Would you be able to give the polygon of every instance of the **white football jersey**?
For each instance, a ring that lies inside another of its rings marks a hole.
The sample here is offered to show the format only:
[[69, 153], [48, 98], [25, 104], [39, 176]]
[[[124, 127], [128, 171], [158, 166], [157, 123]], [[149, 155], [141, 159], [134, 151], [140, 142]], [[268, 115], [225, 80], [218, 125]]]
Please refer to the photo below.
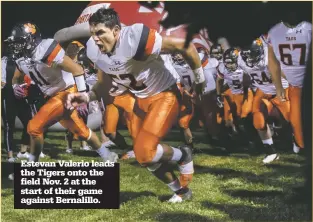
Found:
[[173, 66], [179, 75], [181, 79], [181, 82], [185, 85], [190, 88], [192, 87], [195, 81], [194, 74], [190, 67], [187, 63], [182, 64], [173, 63]]
[[[241, 56], [241, 53], [239, 53], [238, 62], [238, 66], [246, 73], [251, 77], [252, 83], [253, 85], [261, 90], [266, 94], [276, 95], [276, 88], [274, 84], [272, 82], [271, 74], [270, 74], [267, 66], [268, 64], [268, 49], [266, 45], [265, 44], [263, 45], [264, 51], [264, 57], [256, 66], [252, 67], [247, 66]], [[284, 89], [288, 88], [288, 82], [283, 78], [281, 78], [282, 84]]]
[[308, 22], [302, 22], [293, 28], [288, 27], [282, 22], [270, 29], [267, 37], [267, 41], [273, 48], [275, 55], [280, 62], [281, 68], [285, 74], [289, 83], [294, 86], [298, 86], [302, 87], [308, 58], [309, 49], [312, 38], [312, 24]]
[[116, 43], [116, 47], [110, 56], [103, 54], [99, 55], [99, 50], [90, 50], [95, 48], [95, 42], [91, 37], [87, 44], [87, 56], [93, 61], [95, 61], [96, 67], [109, 74], [116, 83], [124, 86], [130, 90], [134, 95], [140, 98], [144, 98], [155, 95], [169, 88], [177, 82], [174, 76], [175, 70], [171, 63], [164, 61], [160, 54], [162, 43], [162, 37], [154, 30], [149, 28], [142, 24], [135, 24], [130, 26], [122, 27], [119, 38]]
[[[206, 86], [204, 90], [204, 94], [205, 93], [209, 92], [215, 89], [216, 87], [213, 75], [217, 73], [216, 68], [219, 62], [215, 59], [209, 58], [210, 59], [206, 58], [205, 61], [199, 52], [200, 59], [201, 59], [204, 72], [204, 76], [206, 81]], [[176, 63], [172, 63], [175, 69], [180, 76], [181, 78], [181, 82], [189, 88], [191, 88], [195, 83], [195, 79], [194, 74], [189, 65], [186, 63], [182, 65]]]
[[234, 71], [233, 72], [226, 69], [225, 65], [222, 63], [221, 63], [218, 68], [219, 73], [219, 77], [225, 80], [225, 81], [231, 90], [232, 94], [242, 94], [244, 93], [243, 88], [243, 78], [244, 72], [238, 65], [238, 68]]
[[62, 63], [65, 55], [65, 52], [59, 44], [55, 40], [51, 39], [44, 39], [35, 49], [33, 53], [32, 58], [21, 58], [16, 61], [19, 70], [29, 76], [35, 83], [45, 95], [52, 96], [61, 91], [66, 89], [71, 86], [76, 85], [72, 74], [64, 71], [60, 68], [54, 65]]
[[204, 93], [208, 93], [216, 89], [216, 83], [214, 77], [215, 76], [217, 75], [217, 68], [219, 64], [218, 60], [214, 58], [208, 58], [206, 63], [203, 64], [203, 65], [204, 74], [206, 82], [206, 86], [204, 90]]

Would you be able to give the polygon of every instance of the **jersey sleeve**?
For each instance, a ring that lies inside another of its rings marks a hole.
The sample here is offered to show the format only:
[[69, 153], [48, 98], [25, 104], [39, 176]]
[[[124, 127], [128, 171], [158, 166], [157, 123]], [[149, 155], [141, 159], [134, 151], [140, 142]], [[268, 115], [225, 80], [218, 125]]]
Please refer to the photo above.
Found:
[[39, 46], [39, 54], [41, 58], [41, 61], [49, 66], [60, 64], [62, 63], [65, 56], [65, 52], [58, 42], [52, 39], [47, 39], [40, 45]]
[[141, 61], [145, 60], [151, 56], [157, 56], [160, 54], [162, 45], [162, 38], [160, 34], [155, 30], [149, 28], [143, 24], [135, 24], [130, 27], [130, 29], [128, 39], [130, 45], [132, 49], [132, 53], [133, 59], [138, 60], [136, 61]]

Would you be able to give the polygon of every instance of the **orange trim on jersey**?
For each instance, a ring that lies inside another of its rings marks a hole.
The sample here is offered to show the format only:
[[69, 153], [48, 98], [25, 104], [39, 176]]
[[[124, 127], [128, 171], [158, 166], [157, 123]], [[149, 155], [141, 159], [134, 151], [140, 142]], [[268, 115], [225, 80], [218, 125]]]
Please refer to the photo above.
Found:
[[155, 37], [156, 30], [152, 29], [150, 29], [149, 32], [148, 38], [145, 49], [145, 53], [146, 55], [150, 55], [152, 52], [155, 42], [156, 35]]
[[61, 47], [58, 43], [57, 45], [49, 56], [48, 55], [47, 64], [50, 66], [51, 65], [53, 60], [55, 59], [57, 55], [60, 51], [61, 49]]
[[206, 59], [202, 64], [203, 69], [208, 63], [208, 59]]

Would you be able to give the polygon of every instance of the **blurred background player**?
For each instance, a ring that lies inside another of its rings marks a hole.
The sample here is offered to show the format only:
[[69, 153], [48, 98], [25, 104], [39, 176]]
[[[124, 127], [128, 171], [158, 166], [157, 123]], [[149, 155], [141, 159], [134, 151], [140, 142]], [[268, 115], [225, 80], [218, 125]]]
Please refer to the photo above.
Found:
[[[81, 92], [86, 91], [86, 86], [83, 68], [68, 57], [60, 45], [54, 39], [42, 39], [41, 34], [38, 28], [35, 24], [28, 22], [20, 23], [14, 26], [9, 37], [5, 40], [11, 53], [14, 55], [14, 59], [18, 67], [15, 71], [12, 83], [13, 85], [19, 83], [21, 76], [28, 75], [48, 98], [47, 102], [45, 103], [28, 124], [27, 130], [30, 135], [30, 148], [29, 161], [39, 161], [39, 155], [42, 149], [44, 142], [43, 134], [45, 129], [58, 122], [76, 134], [82, 139], [87, 140], [93, 149], [97, 151], [104, 161], [109, 160], [116, 161], [117, 157], [115, 153], [109, 151], [100, 141], [95, 133], [90, 129], [86, 125], [78, 115], [76, 110], [67, 111], [64, 107], [65, 97], [71, 92], [76, 92], [77, 90]], [[18, 90], [23, 90], [19, 85], [15, 85]]]
[[[77, 57], [80, 50], [84, 49], [84, 47], [81, 43], [77, 41], [74, 41], [70, 43], [65, 50], [65, 54], [71, 58], [74, 62], [78, 63]], [[74, 138], [74, 134], [67, 130], [66, 131], [66, 137], [67, 145], [66, 152], [71, 153], [73, 152], [72, 147], [73, 140]], [[85, 124], [87, 124], [88, 118], [88, 111], [86, 112], [82, 112], [82, 109], [78, 109], [78, 113], [83, 120]], [[90, 150], [92, 149], [88, 146], [86, 141], [81, 140], [80, 143], [80, 149], [85, 150]], [[86, 75], [85, 78], [87, 84], [88, 84]], [[88, 104], [86, 109], [88, 110]]]
[[[239, 49], [235, 48], [230, 48], [225, 51], [223, 57], [223, 61], [218, 68], [218, 76], [216, 81], [217, 87], [217, 95], [223, 95], [224, 111], [224, 118], [226, 126], [233, 134], [237, 135], [241, 131], [241, 135], [245, 135], [243, 133], [244, 131], [246, 135], [242, 138], [247, 138], [247, 134], [245, 128], [247, 124], [247, 117], [252, 111], [253, 94], [249, 87], [250, 79], [238, 65], [238, 61]], [[229, 88], [229, 89], [223, 93], [221, 91], [224, 83], [224, 79]]]
[[[1, 88], [2, 86], [1, 95], [1, 115], [4, 125], [4, 144], [7, 150], [8, 158], [8, 162], [15, 162], [15, 160], [13, 152], [16, 152], [16, 146], [14, 143], [13, 136], [15, 125], [15, 120], [17, 116], [23, 125], [22, 137], [20, 141], [21, 144], [20, 151], [17, 155], [18, 158], [28, 158], [28, 154], [27, 149], [29, 148], [30, 140], [29, 135], [27, 132], [27, 126], [28, 122], [32, 119], [32, 112], [30, 106], [26, 101], [25, 97], [27, 96], [26, 89], [28, 86], [24, 79], [21, 80], [23, 86], [18, 91], [14, 85], [12, 87], [12, 80], [16, 67], [15, 61], [10, 57], [3, 56], [1, 62], [2, 62], [1, 67]], [[14, 95], [18, 95], [17, 97]]]
[[263, 144], [263, 148], [266, 154], [265, 158], [263, 159], [263, 163], [267, 164], [279, 158], [278, 154], [274, 146], [271, 131], [264, 114], [261, 109], [264, 98], [269, 101], [278, 108], [285, 120], [289, 122], [289, 102], [286, 100], [285, 91], [288, 87], [288, 83], [285, 79], [281, 77], [281, 72], [279, 63], [276, 59], [274, 54], [260, 38], [257, 38], [250, 46], [241, 51], [238, 60], [238, 64], [241, 69], [251, 77], [252, 83], [257, 89], [253, 101], [253, 106], [252, 110], [253, 114], [253, 123], [258, 132]]
[[[83, 68], [85, 72], [85, 78], [87, 85], [87, 91], [89, 91], [96, 82], [97, 80], [97, 75], [92, 63], [88, 58], [86, 55], [86, 51], [84, 46], [79, 42], [77, 41], [72, 41], [67, 47], [65, 51], [66, 55], [67, 55], [75, 62], [81, 65]], [[81, 117], [84, 121], [86, 125], [88, 120], [88, 115], [90, 111], [95, 112], [100, 111], [100, 105], [98, 101], [93, 101], [92, 103], [88, 104], [87, 105], [87, 112], [83, 112], [83, 110], [79, 108], [78, 112]], [[66, 134], [67, 146], [66, 152], [71, 153], [73, 152], [72, 148], [72, 144], [74, 137], [73, 133], [67, 130]], [[80, 143], [80, 149], [85, 150], [91, 150], [91, 147], [88, 146], [86, 141], [81, 140]], [[102, 143], [106, 143], [106, 146], [109, 145], [110, 140], [102, 133], [102, 129], [101, 131]]]
[[288, 98], [290, 102], [290, 121], [293, 128], [294, 138], [293, 151], [298, 154], [304, 147], [301, 117], [301, 98], [303, 82], [306, 71], [306, 67], [308, 60], [309, 49], [312, 39], [312, 24], [309, 22], [296, 20], [291, 18], [297, 18], [291, 12], [291, 16], [288, 22], [284, 21], [277, 24], [269, 30], [267, 39], [265, 39], [273, 50], [280, 64], [282, 71], [286, 78], [289, 84], [288, 93]]

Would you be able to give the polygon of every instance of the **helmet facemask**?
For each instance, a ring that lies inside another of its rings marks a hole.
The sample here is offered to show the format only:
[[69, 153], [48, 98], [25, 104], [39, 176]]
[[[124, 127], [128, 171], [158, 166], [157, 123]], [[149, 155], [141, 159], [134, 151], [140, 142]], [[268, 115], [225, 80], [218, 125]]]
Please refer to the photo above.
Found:
[[185, 65], [186, 63], [182, 55], [178, 53], [174, 55], [172, 55], [172, 59], [174, 63], [174, 64], [179, 65]]
[[222, 47], [212, 47], [210, 53], [210, 57], [217, 59], [218, 61], [222, 60], [223, 56], [223, 52], [221, 48]]
[[226, 50], [223, 56], [223, 61], [224, 65], [228, 71], [233, 72], [237, 70], [238, 66], [238, 60], [239, 50], [236, 48], [231, 48]]

